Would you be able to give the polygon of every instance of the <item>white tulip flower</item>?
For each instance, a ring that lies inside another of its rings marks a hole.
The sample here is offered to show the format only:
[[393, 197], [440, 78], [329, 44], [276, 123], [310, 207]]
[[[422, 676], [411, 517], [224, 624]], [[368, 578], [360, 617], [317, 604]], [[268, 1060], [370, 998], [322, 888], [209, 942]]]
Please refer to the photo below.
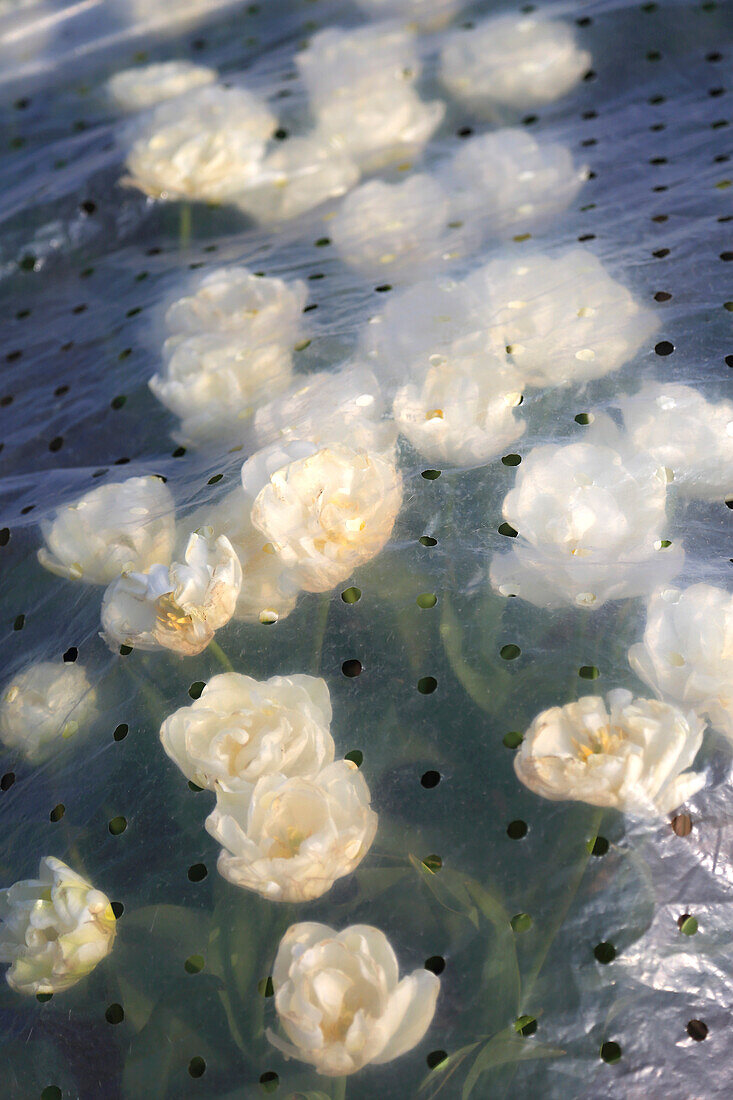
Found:
[[440, 168], [439, 177], [451, 200], [451, 216], [463, 221], [469, 233], [500, 235], [528, 226], [536, 230], [544, 227], [570, 206], [588, 176], [588, 168], [575, 168], [570, 148], [562, 144], [535, 140], [525, 129], [503, 128], [465, 141], [454, 155]]
[[249, 796], [260, 777], [273, 774], [313, 778], [334, 760], [335, 747], [330, 731], [332, 712], [328, 687], [323, 679], [307, 675], [275, 676], [263, 682], [232, 671], [214, 676], [205, 686], [199, 698], [167, 717], [160, 728], [160, 737], [165, 751], [187, 778], [201, 787]]
[[327, 143], [344, 152], [364, 171], [372, 171], [396, 160], [403, 160], [419, 153], [442, 121], [446, 105], [439, 101], [424, 103], [412, 86], [420, 71], [414, 35], [403, 29], [389, 25], [348, 30], [330, 27], [314, 36], [306, 49], [296, 56], [296, 64], [307, 90], [317, 131]]
[[172, 60], [123, 70], [113, 75], [107, 82], [107, 92], [114, 105], [122, 111], [135, 111], [155, 106], [162, 102], [179, 96], [199, 87], [214, 83], [218, 76], [216, 70], [184, 60]]
[[142, 191], [150, 197], [173, 201], [234, 202], [260, 170], [267, 142], [277, 127], [277, 119], [257, 97], [243, 89], [209, 85], [160, 105], [138, 122], [134, 139], [127, 155], [126, 166], [130, 174], [124, 182]]
[[189, 537], [184, 561], [167, 566], [157, 563], [144, 573], [126, 573], [111, 583], [104, 595], [101, 615], [105, 638], [111, 647], [124, 645], [143, 650], [166, 648], [185, 656], [196, 655], [207, 646], [217, 630], [232, 618], [242, 581], [241, 565], [229, 540], [225, 536], [214, 537], [210, 529], [203, 528]]
[[245, 341], [227, 333], [219, 334], [205, 332], [195, 336], [169, 338], [164, 347], [165, 373], [153, 375], [148, 384], [155, 397], [180, 419], [180, 427], [173, 437], [187, 445], [200, 446], [228, 441], [232, 443], [241, 442], [251, 428], [252, 420], [257, 407], [288, 387], [292, 373], [292, 350], [276, 344], [249, 347]]
[[680, 384], [647, 382], [636, 395], [617, 399], [612, 403], [620, 407], [630, 441], [641, 450], [649, 451], [658, 463], [670, 469], [673, 475], [672, 487], [685, 498], [719, 502], [733, 496], [733, 402], [721, 400], [709, 402], [694, 388]]
[[627, 289], [610, 277], [593, 254], [576, 247], [553, 258], [533, 252], [499, 256], [460, 281], [444, 277], [422, 282], [392, 296], [383, 311], [366, 325], [360, 340], [362, 355], [399, 380], [406, 371], [425, 370], [437, 354], [448, 360], [471, 348], [477, 371], [495, 371], [498, 364], [512, 367], [528, 386], [557, 387], [583, 383], [615, 371], [629, 361], [650, 337], [659, 323], [651, 311], [639, 305]]
[[56, 994], [70, 988], [93, 970], [111, 952], [116, 932], [116, 919], [108, 898], [60, 860], [53, 857], [45, 857], [40, 860], [38, 880], [24, 880], [0, 891], [0, 962], [11, 963], [5, 977], [12, 989], [25, 994]]
[[400, 474], [391, 462], [380, 454], [354, 450], [340, 443], [316, 449], [314, 445], [298, 440], [281, 446], [276, 445], [255, 455], [243, 465], [242, 478], [245, 493], [254, 499], [251, 516], [253, 524], [261, 531], [300, 587], [311, 592], [327, 591], [350, 576], [355, 569], [378, 554], [389, 538], [402, 502], [402, 483]]
[[513, 410], [522, 402], [521, 380], [510, 368], [494, 373], [475, 371], [475, 360], [469, 358], [463, 361], [443, 361], [430, 367], [421, 383], [409, 383], [396, 392], [393, 409], [395, 420], [400, 430], [423, 457], [437, 465], [473, 466], [482, 465], [505, 452], [507, 447], [522, 435], [526, 426], [524, 421], [515, 417]]
[[299, 902], [312, 900], [325, 894], [337, 879], [351, 873], [362, 860], [371, 846], [377, 829], [377, 815], [370, 807], [370, 792], [362, 775], [351, 761], [341, 760], [327, 766], [313, 778], [272, 774], [259, 779], [250, 797], [218, 790], [216, 807], [206, 820], [206, 829], [222, 846], [217, 865], [221, 875], [233, 884], [258, 893], [272, 901]]
[[682, 568], [683, 551], [665, 538], [667, 476], [648, 455], [590, 443], [538, 446], [522, 459], [513, 490], [504, 498], [503, 518], [519, 533], [512, 551], [495, 556], [490, 567], [491, 583], [502, 595], [517, 595], [540, 607], [553, 608], [568, 604], [595, 610], [607, 601], [646, 594], [664, 578], [669, 579]]
[[123, 572], [148, 569], [153, 563], [170, 561], [175, 536], [174, 501], [163, 480], [155, 476], [143, 476], [103, 485], [89, 492], [73, 503], [57, 508], [53, 520], [43, 520], [40, 525], [47, 546], [38, 550], [38, 560], [42, 566], [57, 575], [94, 584], [108, 584]]
[[95, 714], [96, 693], [90, 683], [84, 668], [76, 662], [41, 662], [30, 666], [15, 676], [3, 690], [0, 699], [0, 739], [8, 748], [17, 749], [32, 763], [38, 763], [52, 755], [63, 741], [72, 738]]
[[605, 702], [601, 696], [586, 696], [562, 707], [552, 707], [535, 717], [514, 758], [515, 772], [522, 783], [536, 793], [548, 799], [581, 801], [597, 806], [614, 808], [636, 817], [654, 819], [674, 811], [704, 786], [705, 775], [685, 770], [690, 768], [702, 743], [705, 725], [692, 710], [688, 713], [660, 701], [632, 697], [631, 692], [621, 689], [609, 692]]
[[275, 223], [296, 217], [346, 193], [360, 178], [360, 170], [347, 154], [334, 147], [318, 131], [310, 135], [288, 138], [271, 151], [262, 162], [260, 171], [237, 200], [239, 208], [258, 222]]
[[590, 53], [578, 47], [574, 30], [565, 23], [533, 13], [529, 15], [502, 14], [487, 19], [475, 26], [457, 31], [450, 36], [440, 54], [440, 79], [451, 95], [474, 111], [493, 117], [504, 109], [520, 111], [551, 103], [570, 92], [589, 68], [592, 60]]
[[204, 526], [212, 528], [215, 536], [224, 535], [231, 543], [242, 566], [242, 582], [233, 616], [234, 620], [270, 624], [287, 617], [295, 607], [300, 589], [290, 571], [275, 553], [274, 548], [253, 524], [251, 518], [252, 499], [248, 498], [240, 487], [228, 493], [218, 504], [202, 506], [188, 521], [187, 530]]
[[635, 673], [661, 697], [673, 701], [683, 708], [693, 708], [708, 719], [711, 725], [733, 741], [733, 595], [725, 590], [700, 582], [685, 589], [661, 588], [649, 599], [643, 642], [631, 647], [628, 654], [630, 664]]
[[351, 1074], [368, 1064], [383, 1064], [399, 1057], [420, 1043], [434, 1016], [441, 981], [431, 972], [421, 968], [400, 980], [397, 957], [386, 936], [375, 927], [355, 924], [340, 932], [320, 923], [308, 922], [292, 925], [281, 940], [272, 973], [276, 1011], [288, 1041], [267, 1030], [268, 1040], [287, 1056], [309, 1063], [322, 1075], [336, 1077]]
[[329, 232], [338, 254], [345, 263], [368, 276], [374, 276], [423, 265], [436, 257], [445, 245], [448, 233], [447, 224], [450, 219], [450, 204], [448, 195], [440, 184], [428, 175], [419, 173], [392, 185], [377, 179], [364, 183], [346, 196], [330, 223]]
[[259, 408], [254, 416], [254, 436], [261, 448], [274, 443], [284, 444], [296, 440], [312, 442], [318, 448], [336, 443], [346, 445], [355, 450], [363, 450], [392, 457], [397, 434], [394, 425], [384, 419], [385, 407], [379, 383], [371, 370], [357, 363], [335, 372], [324, 371], [295, 378], [288, 392]]
[[521, 257], [501, 256], [471, 274], [464, 283], [465, 292], [474, 303], [488, 342], [497, 351], [504, 349], [507, 358], [532, 387], [555, 387], [582, 383], [605, 376], [627, 363], [653, 334], [659, 323], [652, 311], [640, 305], [625, 287], [611, 278], [597, 258], [585, 249], [573, 248], [552, 258], [539, 253], [522, 253]]
[[258, 276], [242, 265], [214, 269], [197, 282], [190, 292], [171, 304], [165, 315], [165, 323], [170, 333], [180, 336], [198, 336], [204, 333], [233, 336], [246, 349], [275, 345], [285, 348], [291, 348], [302, 333], [302, 313], [309, 293], [303, 280], [288, 282], [278, 278]]

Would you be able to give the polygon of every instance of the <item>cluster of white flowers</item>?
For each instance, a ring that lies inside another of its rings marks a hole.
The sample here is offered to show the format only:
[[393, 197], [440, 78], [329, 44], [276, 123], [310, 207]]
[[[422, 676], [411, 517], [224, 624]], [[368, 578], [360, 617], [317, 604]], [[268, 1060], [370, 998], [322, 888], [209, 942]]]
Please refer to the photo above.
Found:
[[[415, 285], [393, 296], [385, 309], [366, 326], [361, 338], [361, 354], [388, 378], [410, 378], [397, 395], [394, 413], [410, 439], [428, 457], [439, 455], [448, 464], [474, 464], [497, 455], [522, 430], [510, 413], [527, 387], [556, 387], [580, 384], [614, 371], [630, 359], [654, 330], [656, 322], [650, 311], [640, 306], [626, 288], [609, 277], [598, 260], [584, 249], [574, 249], [554, 257], [532, 252], [520, 258], [498, 257], [459, 281], [443, 277]], [[447, 403], [455, 409], [449, 417], [439, 415]], [[462, 419], [467, 436], [463, 442], [458, 427]]]
[[111, 951], [116, 931], [116, 919], [108, 898], [59, 859], [44, 856], [40, 862], [38, 879], [20, 881], [0, 892], [0, 961], [11, 964], [5, 975], [8, 983], [15, 991], [27, 994], [55, 994], [70, 988], [95, 968]]
[[166, 100], [174, 98], [200, 87], [214, 83], [219, 76], [215, 70], [183, 60], [173, 60], [119, 71], [107, 81], [107, 92], [112, 102], [119, 110], [134, 111], [152, 107]]
[[704, 786], [705, 775], [689, 771], [702, 742], [704, 724], [692, 710], [685, 712], [667, 703], [634, 697], [629, 691], [619, 689], [609, 692], [605, 703], [601, 696], [587, 696], [561, 707], [554, 707], [539, 714], [528, 729], [514, 760], [516, 775], [528, 788], [548, 799], [581, 801], [598, 806], [616, 808], [630, 815], [653, 819], [673, 811]]
[[539, 607], [553, 608], [568, 604], [595, 611], [608, 600], [647, 594], [662, 581], [671, 579], [682, 567], [683, 551], [666, 538], [667, 473], [647, 454], [624, 450], [620, 440], [616, 446], [585, 443], [539, 445], [523, 458], [514, 487], [503, 503], [503, 517], [518, 534], [511, 551], [494, 556], [490, 569], [491, 584], [502, 594], [520, 596]]
[[377, 815], [371, 810], [369, 788], [353, 762], [346, 760], [334, 762], [335, 746], [329, 729], [332, 715], [329, 692], [324, 680], [305, 675], [277, 676], [263, 682], [233, 672], [214, 677], [197, 700], [168, 717], [159, 731], [165, 751], [191, 780], [216, 792], [216, 807], [206, 820], [206, 828], [222, 846], [217, 868], [230, 882], [274, 900], [290, 902], [310, 900], [328, 891], [336, 879], [352, 872], [370, 848], [377, 828]]
[[312, 38], [307, 48], [296, 56], [296, 64], [307, 91], [317, 133], [333, 148], [341, 150], [363, 171], [373, 171], [395, 161], [404, 161], [420, 153], [442, 120], [446, 107], [441, 101], [423, 102], [413, 85], [421, 73], [414, 34], [405, 29], [386, 24], [349, 30], [331, 28], [321, 31]]
[[276, 222], [296, 216], [346, 192], [359, 178], [359, 169], [345, 152], [340, 153], [330, 146], [326, 136], [317, 131], [283, 141], [272, 140], [277, 130], [277, 119], [264, 102], [247, 90], [208, 82], [203, 75], [209, 71], [193, 66], [183, 71], [153, 65], [142, 82], [136, 81], [137, 71], [119, 74], [110, 84], [121, 105], [132, 107], [164, 100], [133, 127], [126, 163], [129, 174], [124, 181], [155, 199], [233, 204], [257, 221]]
[[248, 434], [256, 407], [287, 387], [291, 379], [294, 346], [301, 332], [302, 315], [307, 296], [306, 284], [299, 280], [289, 283], [277, 278], [256, 276], [244, 266], [218, 268], [201, 279], [192, 292], [172, 303], [164, 318], [170, 334], [163, 347], [165, 372], [153, 376], [148, 384], [158, 400], [179, 417], [181, 423], [176, 438], [189, 444], [238, 443]]
[[653, 594], [648, 603], [646, 625], [642, 642], [631, 647], [628, 655], [631, 666], [638, 676], [661, 697], [704, 716], [713, 726], [733, 742], [733, 595], [725, 590], [699, 582], [685, 589], [661, 588]]
[[268, 1030], [268, 1039], [288, 1057], [294, 1057], [315, 1067], [321, 1075], [337, 1077], [354, 1073], [366, 1065], [389, 1062], [410, 1050], [423, 1038], [433, 1018], [440, 985], [438, 977], [423, 968], [400, 980], [395, 952], [385, 935], [375, 927], [355, 924], [339, 932], [323, 924], [308, 922], [291, 926], [280, 943], [272, 974], [276, 1010], [287, 1040]]
[[0, 739], [7, 747], [17, 749], [32, 763], [39, 763], [53, 754], [59, 747], [59, 742], [76, 736], [84, 725], [90, 722], [95, 712], [96, 694], [90, 683], [84, 668], [76, 662], [42, 662], [30, 666], [14, 677], [4, 689], [0, 698]]
[[572, 90], [591, 63], [591, 55], [578, 47], [573, 29], [565, 23], [533, 13], [520, 16], [509, 14], [492, 17], [475, 26], [455, 32], [446, 43], [440, 55], [440, 78], [449, 93], [474, 111], [491, 117], [541, 106], [560, 98]]

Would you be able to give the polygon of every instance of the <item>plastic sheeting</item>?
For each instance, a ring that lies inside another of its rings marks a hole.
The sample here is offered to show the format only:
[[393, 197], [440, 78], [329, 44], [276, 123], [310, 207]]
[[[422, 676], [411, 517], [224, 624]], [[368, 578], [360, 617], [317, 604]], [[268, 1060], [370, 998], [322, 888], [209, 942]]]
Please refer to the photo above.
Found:
[[[337, 252], [341, 198], [269, 228], [229, 205], [155, 203], [119, 184], [134, 122], [111, 108], [103, 82], [119, 69], [147, 61], [190, 58], [265, 99], [277, 115], [282, 148], [309, 127], [305, 90], [292, 59], [312, 34], [328, 26], [361, 27], [389, 5], [337, 3], [220, 4], [44, 3], [0, 10], [5, 151], [0, 169], [0, 294], [3, 300], [2, 481], [2, 643], [4, 682], [35, 660], [80, 661], [97, 691], [96, 717], [54, 757], [33, 767], [11, 748], [0, 759], [0, 864], [3, 885], [32, 876], [41, 855], [58, 855], [124, 907], [113, 953], [78, 986], [45, 1002], [0, 993], [4, 1096], [179, 1097], [332, 1096], [333, 1082], [280, 1055], [263, 1036], [275, 1018], [266, 983], [281, 934], [296, 920], [375, 924], [390, 937], [405, 973], [426, 963], [442, 971], [437, 1013], [425, 1040], [402, 1059], [349, 1077], [348, 1098], [389, 1097], [725, 1097], [733, 1091], [727, 1048], [732, 975], [729, 935], [731, 894], [730, 744], [709, 730], [697, 764], [707, 784], [687, 808], [693, 827], [645, 824], [578, 804], [545, 802], [519, 785], [512, 767], [512, 736], [543, 709], [612, 686], [650, 694], [629, 668], [626, 651], [644, 634], [644, 598], [613, 599], [594, 612], [505, 598], [488, 581], [490, 560], [511, 548], [501, 505], [533, 446], [581, 442], [618, 400], [648, 380], [695, 386], [712, 403], [730, 395], [730, 8], [714, 3], [542, 5], [571, 26], [593, 66], [566, 97], [498, 119], [541, 143], [564, 146], [581, 180], [532, 228], [506, 226], [500, 179], [491, 203], [464, 202], [458, 227], [428, 224], [440, 194], [428, 188], [408, 263], [377, 277], [370, 257], [349, 266]], [[459, 282], [490, 260], [516, 264], [535, 251], [556, 256], [586, 248], [651, 318], [633, 353], [612, 372], [524, 390], [521, 435], [483, 465], [449, 469], [400, 442], [403, 507], [387, 548], [325, 597], [306, 593], [276, 625], [232, 621], [216, 638], [237, 670], [259, 678], [302, 671], [324, 676], [331, 692], [338, 755], [358, 752], [380, 817], [376, 842], [358, 869], [316, 902], [284, 907], [238, 890], [216, 874], [217, 843], [202, 828], [212, 797], [190, 788], [159, 747], [159, 723], [221, 668], [210, 650], [186, 659], [163, 654], [112, 655], [99, 637], [99, 588], [76, 585], [40, 569], [41, 522], [94, 486], [137, 475], [162, 474], [174, 498], [179, 525], [238, 486], [241, 466], [256, 439], [182, 447], [176, 421], [146, 385], [161, 369], [166, 307], [211, 270], [231, 263], [306, 285], [309, 297], [293, 359], [298, 374], [334, 369], [375, 346], [372, 319], [391, 309], [397, 327], [385, 344], [392, 361], [370, 360], [388, 397], [406, 381], [410, 349], [432, 339], [427, 291], [399, 301], [418, 280]], [[451, 27], [421, 32], [419, 95], [446, 104], [446, 115], [420, 158], [379, 168], [375, 178], [394, 184], [424, 172], [454, 204], [461, 195], [461, 150], [499, 125], [462, 106], [437, 80], [437, 58]], [[725, 588], [730, 570], [730, 511], [721, 497], [670, 506], [665, 537], [685, 551], [678, 587], [702, 581]], [[455, 11], [453, 28], [497, 12], [494, 5], [474, 4]], [[362, 593], [354, 604], [340, 596], [351, 585]]]

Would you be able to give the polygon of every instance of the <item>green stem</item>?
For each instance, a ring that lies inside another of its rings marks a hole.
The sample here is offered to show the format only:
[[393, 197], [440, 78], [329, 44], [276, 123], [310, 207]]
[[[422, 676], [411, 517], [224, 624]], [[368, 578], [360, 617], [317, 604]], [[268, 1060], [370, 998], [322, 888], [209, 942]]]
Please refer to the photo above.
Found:
[[330, 595], [324, 594], [319, 598], [314, 625], [313, 675], [318, 675], [320, 671], [323, 647], [330, 605]]
[[333, 1100], [345, 1100], [347, 1081], [347, 1077], [345, 1076], [335, 1080], [333, 1090]]
[[234, 671], [234, 666], [226, 654], [216, 641], [212, 639], [208, 646], [208, 649], [211, 653], [227, 671], [231, 672]]
[[548, 954], [561, 928], [574, 901], [579, 889], [590, 859], [593, 846], [598, 835], [603, 816], [603, 809], [598, 809], [593, 815], [591, 827], [591, 835], [587, 845], [585, 855], [577, 864], [566, 899], [560, 907], [551, 924], [547, 935], [531, 970], [524, 984], [522, 999], [522, 1007], [526, 1008], [529, 997], [544, 965]]
[[179, 246], [181, 249], [186, 248], [190, 244], [192, 233], [192, 211], [190, 203], [183, 203], [180, 208], [179, 229]]

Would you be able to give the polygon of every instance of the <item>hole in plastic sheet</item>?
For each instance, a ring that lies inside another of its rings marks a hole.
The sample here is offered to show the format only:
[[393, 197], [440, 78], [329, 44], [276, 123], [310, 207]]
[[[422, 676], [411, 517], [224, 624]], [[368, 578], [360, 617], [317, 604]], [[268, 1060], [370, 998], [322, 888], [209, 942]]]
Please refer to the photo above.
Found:
[[688, 1022], [686, 1029], [688, 1035], [694, 1040], [698, 1042], [705, 1040], [709, 1032], [708, 1026], [701, 1020], [697, 1019], [693, 1019]]
[[268, 977], [260, 980], [257, 987], [259, 994], [266, 998], [274, 996], [274, 986], [271, 975]]
[[519, 731], [509, 731], [503, 737], [502, 742], [508, 749], [517, 749], [522, 743], [524, 739], [523, 733]]
[[523, 839], [528, 834], [528, 826], [526, 822], [520, 819], [516, 819], [507, 826], [506, 832], [509, 838], [515, 840]]
[[589, 841], [587, 845], [587, 849], [592, 856], [599, 858], [607, 854], [610, 846], [609, 842], [605, 837], [597, 836]]
[[53, 823], [60, 821], [64, 817], [65, 811], [65, 807], [63, 803], [58, 803], [49, 814], [49, 820]]
[[667, 292], [659, 291], [654, 294], [654, 300], [659, 303], [667, 302], [672, 299], [672, 294]]
[[62, 1091], [58, 1086], [50, 1085], [43, 1089], [40, 1095], [40, 1100], [62, 1100]]
[[113, 1025], [119, 1025], [124, 1019], [124, 1011], [122, 1006], [118, 1003], [113, 1003], [106, 1009], [105, 1016], [107, 1022]]
[[74, 646], [70, 646], [64, 653], [63, 656], [63, 661], [66, 663], [71, 663], [75, 662], [78, 658], [78, 648]]
[[49, 451], [56, 453], [62, 448], [63, 444], [63, 437], [55, 437], [49, 442], [48, 447]]
[[364, 757], [362, 750], [354, 749], [345, 754], [344, 759], [349, 761], [355, 764], [358, 769], [362, 766]]
[[520, 1016], [515, 1020], [514, 1025], [516, 1032], [524, 1037], [528, 1037], [534, 1034], [537, 1030], [537, 1019], [530, 1015], [526, 1014]]
[[424, 968], [438, 976], [444, 971], [446, 963], [444, 957], [439, 955], [435, 955], [426, 959], [424, 963]]
[[437, 688], [438, 684], [436, 678], [432, 676], [426, 676], [419, 679], [417, 685], [418, 691], [422, 694], [432, 694]]
[[685, 837], [689, 836], [692, 830], [692, 820], [689, 814], [683, 813], [674, 816], [671, 821], [671, 827], [674, 833], [679, 837]]
[[123, 740], [127, 735], [129, 731], [129, 726], [125, 723], [120, 723], [115, 729], [113, 735], [114, 740], [118, 742]]
[[22, 630], [25, 624], [25, 614], [20, 614], [14, 619], [13, 626], [13, 630], [17, 632], [18, 631]]
[[607, 941], [602, 941], [595, 946], [593, 953], [596, 960], [600, 963], [605, 965], [611, 962], [616, 956], [616, 949], [614, 945]]
[[344, 590], [341, 594], [342, 601], [347, 604], [353, 604], [357, 602], [361, 599], [362, 593], [358, 587], [353, 586]]
[[127, 828], [127, 819], [123, 816], [119, 815], [111, 819], [108, 824], [109, 832], [114, 836], [119, 836], [125, 832]]
[[202, 863], [198, 863], [190, 866], [187, 873], [190, 881], [196, 883], [203, 881], [208, 876], [208, 871], [206, 865]]
[[517, 530], [513, 528], [510, 524], [504, 522], [497, 527], [498, 533], [506, 537], [515, 538], [518, 534]]
[[342, 663], [342, 671], [343, 675], [349, 678], [353, 678], [357, 677], [361, 674], [363, 667], [361, 663], [358, 659], [348, 659]]
[[190, 1061], [188, 1067], [188, 1073], [193, 1078], [199, 1078], [203, 1076], [206, 1070], [206, 1063], [203, 1057], [199, 1056], [194, 1056]]
[[438, 602], [436, 594], [430, 593], [422, 593], [416, 598], [416, 602], [419, 607], [423, 609], [429, 609], [435, 606]]
[[599, 669], [595, 666], [589, 666], [581, 666], [578, 671], [578, 674], [580, 678], [588, 680], [595, 680], [599, 678], [601, 674]]
[[194, 975], [199, 973], [205, 968], [205, 960], [203, 956], [196, 954], [188, 957], [184, 963], [184, 968], [187, 974]]
[[267, 1071], [260, 1076], [259, 1081], [262, 1091], [269, 1094], [275, 1092], [279, 1086], [279, 1077], [277, 1073], [273, 1071]]
[[438, 540], [431, 536], [424, 535], [420, 537], [418, 541], [422, 546], [427, 547], [433, 547], [438, 544]]
[[423, 865], [431, 872], [434, 874], [441, 870], [443, 863], [442, 858], [436, 854], [430, 854], [422, 860]]
[[501, 658], [507, 661], [512, 661], [516, 659], [521, 655], [521, 651], [520, 647], [514, 644], [506, 644], [501, 647], [499, 653]]
[[613, 1064], [619, 1061], [622, 1055], [622, 1050], [619, 1044], [614, 1041], [605, 1041], [600, 1048], [600, 1055], [603, 1061], [609, 1064]]
[[110, 904], [114, 915], [117, 920], [121, 918], [125, 911], [125, 907], [123, 903], [118, 901], [112, 901]]
[[189, 696], [194, 700], [200, 698], [201, 695], [206, 685], [206, 681], [195, 681], [189, 686], [188, 691]]
[[674, 345], [672, 342], [665, 340], [666, 341], [661, 341], [656, 344], [654, 349], [657, 355], [664, 357], [673, 353], [675, 349]]
[[504, 455], [501, 460], [504, 465], [510, 467], [515, 467], [519, 465], [522, 460], [520, 455], [515, 453]]
[[422, 471], [421, 476], [426, 480], [437, 480], [441, 475], [441, 471], [432, 469], [429, 469]]
[[16, 778], [15, 773], [11, 772], [3, 774], [0, 778], [0, 789], [4, 792], [10, 789], [15, 782]]
[[434, 1069], [444, 1062], [448, 1056], [446, 1051], [442, 1050], [436, 1050], [429, 1053], [426, 1057], [426, 1062], [429, 1069]]
[[680, 931], [687, 936], [691, 936], [696, 934], [698, 930], [698, 921], [694, 916], [688, 913], [685, 913], [677, 918], [677, 924]]
[[119, 647], [119, 652], [120, 656], [127, 656], [133, 652], [133, 647], [124, 644]]
[[440, 772], [433, 770], [427, 770], [422, 776], [420, 781], [422, 786], [427, 789], [433, 789], [438, 786], [441, 780]]
[[528, 931], [532, 926], [533, 921], [529, 914], [522, 912], [513, 916], [510, 921], [512, 929], [516, 934], [521, 934]]
[[120, 410], [125, 404], [128, 398], [124, 395], [116, 395], [110, 403], [110, 407], [114, 410]]
[[7, 527], [0, 529], [0, 547], [7, 545], [10, 539], [10, 531]]
[[39, 1003], [43, 1004], [49, 1002], [53, 997], [53, 993], [36, 993], [36, 999]]

